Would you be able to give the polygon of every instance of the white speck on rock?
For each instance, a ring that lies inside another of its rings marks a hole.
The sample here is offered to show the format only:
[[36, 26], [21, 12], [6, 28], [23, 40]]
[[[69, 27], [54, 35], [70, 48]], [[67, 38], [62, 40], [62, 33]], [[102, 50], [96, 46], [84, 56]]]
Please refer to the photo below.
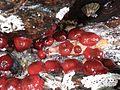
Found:
[[64, 90], [72, 90], [70, 89], [75, 88], [75, 86], [72, 80], [72, 78], [75, 74], [75, 72], [73, 71], [69, 73], [64, 75], [62, 84], [61, 89]]
[[106, 73], [108, 74], [104, 74], [92, 76], [93, 75], [85, 77], [81, 80], [81, 81], [84, 86], [84, 87], [89, 88], [91, 88], [93, 90], [97, 90], [104, 87], [112, 87], [117, 85], [119, 78], [120, 80], [120, 75], [119, 74], [111, 73]]
[[46, 73], [40, 73], [40, 76], [45, 79], [46, 83], [45, 81], [45, 85], [49, 87], [49, 88], [53, 88], [51, 89], [54, 90], [59, 87], [61, 90], [72, 90], [70, 89], [75, 88], [74, 81], [73, 83], [72, 78], [75, 74], [75, 73], [73, 70], [72, 72], [65, 74], [64, 75], [59, 77], [55, 77], [50, 74]]
[[1, 57], [7, 54], [8, 53], [3, 52], [0, 52], [0, 57]]
[[69, 10], [69, 7], [65, 7], [61, 9], [60, 9], [58, 13], [56, 14], [56, 18], [59, 18], [57, 19], [62, 20], [64, 16], [68, 11], [69, 13], [70, 8]]
[[19, 16], [13, 15], [6, 17], [5, 17], [1, 15], [0, 16], [0, 31], [3, 32], [9, 33], [14, 31], [25, 30], [24, 25], [24, 24]]

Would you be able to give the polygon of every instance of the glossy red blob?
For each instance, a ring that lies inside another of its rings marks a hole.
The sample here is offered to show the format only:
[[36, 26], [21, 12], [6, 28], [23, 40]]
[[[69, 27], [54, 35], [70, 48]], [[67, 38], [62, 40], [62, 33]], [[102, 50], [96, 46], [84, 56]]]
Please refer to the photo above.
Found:
[[94, 49], [90, 48], [86, 48], [84, 52], [83, 53], [83, 54], [87, 60], [96, 59], [97, 59], [101, 60], [103, 57], [103, 53], [100, 49], [96, 48]]
[[56, 32], [53, 34], [53, 38], [54, 37], [56, 41], [60, 42], [66, 40], [67, 38], [67, 33], [63, 30], [61, 31]]
[[54, 32], [55, 31], [51, 29], [49, 30], [45, 33], [45, 36], [51, 36]]
[[97, 43], [100, 39], [100, 38], [97, 34], [90, 32], [84, 32], [86, 33], [82, 34], [79, 40], [80, 43], [86, 46], [92, 46], [97, 44]]
[[4, 36], [0, 36], [0, 48], [3, 49], [1, 48], [6, 48], [8, 45], [8, 41], [7, 37]]
[[73, 28], [75, 29], [72, 29], [69, 31], [68, 38], [72, 40], [78, 40], [80, 38], [84, 31], [83, 30], [78, 28]]
[[45, 34], [45, 36], [51, 36], [57, 28], [57, 25], [53, 25], [51, 29], [48, 30]]
[[8, 78], [1, 89], [2, 90], [17, 90], [18, 84], [20, 83], [20, 79], [16, 78], [10, 78], [9, 80]]
[[26, 77], [22, 80], [21, 81], [19, 85], [20, 86], [22, 86], [18, 89], [21, 90], [43, 90], [44, 84], [44, 80], [42, 79], [37, 75], [30, 75]]
[[66, 59], [62, 65], [63, 69], [65, 73], [68, 73], [72, 71], [82, 71], [82, 67], [83, 69], [82, 64], [83, 63], [81, 63], [76, 59]]
[[43, 45], [46, 46], [51, 46], [54, 42], [54, 38], [50, 37], [49, 37], [45, 38], [45, 40], [43, 41]]
[[28, 67], [28, 71], [29, 75], [40, 74], [38, 73], [44, 71], [44, 64], [42, 62], [38, 61], [36, 62], [31, 63]]
[[69, 56], [72, 50], [73, 46], [73, 45], [70, 41], [66, 41], [62, 43], [59, 45], [59, 53], [63, 56]]
[[37, 40], [36, 42], [35, 40], [34, 47], [38, 50], [42, 49], [43, 45], [43, 42], [39, 40]]
[[0, 70], [6, 71], [11, 69], [11, 68], [13, 64], [13, 59], [9, 56], [11, 55], [5, 54], [7, 55], [2, 55], [0, 58]]
[[39, 50], [37, 54], [40, 59], [44, 59], [46, 57], [46, 53], [42, 50]]
[[16, 51], [21, 52], [25, 50], [30, 48], [32, 43], [32, 39], [31, 38], [23, 37], [15, 37], [14, 40], [14, 44], [16, 48]]
[[56, 60], [49, 60], [45, 62], [45, 68], [47, 72], [55, 72], [63, 70], [62, 69], [60, 62]]
[[2, 87], [3, 89], [3, 85], [6, 83], [7, 79], [6, 77], [0, 77], [0, 89], [1, 90]]
[[80, 46], [76, 45], [78, 46], [74, 46], [74, 52], [77, 53], [81, 53], [82, 50]]
[[88, 60], [84, 63], [83, 68], [83, 70], [85, 75], [91, 75], [104, 74], [108, 72], [108, 69], [100, 62], [102, 61], [96, 60]]
[[109, 59], [102, 59], [101, 61], [105, 67], [106, 67], [111, 70], [117, 67], [118, 67], [113, 60]]

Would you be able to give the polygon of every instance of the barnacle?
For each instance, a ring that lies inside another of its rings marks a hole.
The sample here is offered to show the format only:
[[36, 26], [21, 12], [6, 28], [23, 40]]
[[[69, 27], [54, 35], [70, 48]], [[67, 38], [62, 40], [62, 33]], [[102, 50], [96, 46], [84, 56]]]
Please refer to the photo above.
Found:
[[87, 4], [84, 6], [82, 8], [83, 13], [88, 17], [92, 16], [90, 17], [96, 17], [96, 13], [100, 7], [100, 4], [98, 3], [91, 3]]

